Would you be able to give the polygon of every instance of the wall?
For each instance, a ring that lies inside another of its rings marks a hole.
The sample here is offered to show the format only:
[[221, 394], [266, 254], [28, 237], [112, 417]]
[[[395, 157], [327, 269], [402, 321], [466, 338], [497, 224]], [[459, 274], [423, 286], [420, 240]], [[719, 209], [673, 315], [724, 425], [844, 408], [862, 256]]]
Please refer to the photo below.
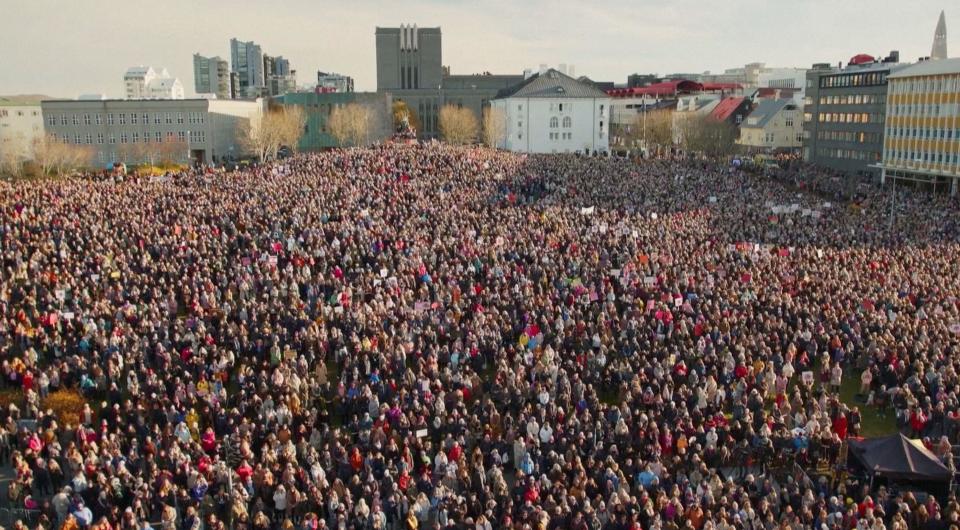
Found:
[[43, 124], [42, 111], [40, 105], [0, 105], [0, 151], [15, 148], [23, 158], [29, 158], [32, 154], [32, 145], [34, 138], [43, 134]]
[[[609, 151], [609, 128], [610, 98], [507, 98], [492, 101], [492, 105], [504, 112], [507, 117], [507, 129], [506, 140], [500, 146], [512, 151], [538, 153], [557, 153], [581, 151]], [[563, 117], [570, 117], [572, 122], [570, 128], [563, 128]], [[550, 128], [551, 117], [557, 117], [558, 128]], [[551, 132], [561, 135], [559, 139], [550, 139]], [[571, 133], [571, 139], [563, 139], [563, 133]], [[563, 111], [559, 110], [562, 103]]]
[[[61, 142], [65, 135], [68, 142], [91, 146], [95, 151], [95, 163], [105, 165], [121, 159], [130, 162], [139, 162], [143, 160], [131, 160], [129, 150], [137, 143], [156, 146], [156, 134], [160, 132], [161, 144], [182, 139], [191, 151], [202, 151], [205, 161], [209, 162], [227, 155], [240, 156], [243, 150], [237, 139], [236, 130], [257, 113], [264, 110], [263, 100], [250, 101], [210, 100], [190, 99], [186, 100], [119, 100], [85, 101], [62, 100], [42, 102], [44, 130], [47, 134], [55, 134]], [[188, 149], [184, 149], [179, 161], [186, 161]], [[144, 135], [150, 135], [150, 142], [143, 142]], [[142, 119], [145, 113], [148, 119], [146, 124]], [[155, 123], [158, 116], [161, 123]]]

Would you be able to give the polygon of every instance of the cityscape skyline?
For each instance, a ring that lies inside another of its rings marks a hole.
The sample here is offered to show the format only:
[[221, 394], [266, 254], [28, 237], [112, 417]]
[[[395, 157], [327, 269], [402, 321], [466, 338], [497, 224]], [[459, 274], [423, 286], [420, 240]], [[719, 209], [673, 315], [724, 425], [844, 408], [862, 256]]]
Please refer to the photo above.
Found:
[[[570, 2], [518, 4], [497, 0], [482, 2], [481, 9], [458, 2], [423, 0], [404, 5], [403, 13], [389, 13], [383, 2], [361, 2], [348, 5], [322, 5], [296, 0], [254, 15], [241, 4], [216, 1], [197, 4], [174, 0], [168, 4], [137, 6], [137, 18], [153, 21], [150, 25], [128, 23], [131, 12], [105, 0], [76, 5], [44, 0], [34, 2], [11, 0], [12, 10], [20, 16], [0, 19], [0, 38], [8, 64], [0, 73], [0, 94], [35, 93], [71, 98], [86, 93], [102, 93], [110, 97], [123, 96], [115, 79], [133, 64], [165, 64], [173, 76], [183, 79], [188, 98], [194, 94], [192, 54], [228, 57], [230, 38], [251, 39], [296, 64], [299, 84], [312, 83], [318, 70], [335, 71], [354, 77], [357, 90], [374, 90], [376, 85], [374, 29], [414, 23], [421, 27], [441, 27], [444, 34], [443, 63], [459, 74], [479, 73], [516, 74], [540, 64], [576, 64], [577, 73], [598, 80], [622, 82], [632, 73], [718, 72], [755, 61], [774, 66], [807, 68], [815, 62], [838, 63], [858, 53], [881, 55], [897, 49], [906, 63], [928, 55], [942, 3], [926, 0], [876, 9], [872, 2], [829, 3], [817, 0], [800, 5], [752, 0], [740, 0], [718, 13], [701, 10], [694, 1], [667, 2], [659, 0], [637, 4], [613, 0], [585, 5]], [[22, 22], [44, 18], [44, 38], [37, 39], [36, 27]], [[54, 5], [59, 14], [55, 19], [45, 18]], [[536, 29], [528, 21], [538, 20]]]

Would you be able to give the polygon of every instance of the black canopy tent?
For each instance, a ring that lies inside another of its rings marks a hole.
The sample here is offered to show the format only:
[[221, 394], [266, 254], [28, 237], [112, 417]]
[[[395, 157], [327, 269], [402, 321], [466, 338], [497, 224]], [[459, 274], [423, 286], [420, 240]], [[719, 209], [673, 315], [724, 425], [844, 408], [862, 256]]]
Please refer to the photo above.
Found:
[[918, 440], [912, 440], [900, 433], [889, 436], [862, 440], [850, 440], [849, 445], [849, 455], [855, 459], [857, 464], [863, 467], [871, 479], [884, 479], [889, 483], [922, 484], [924, 490], [942, 492], [948, 491], [952, 476], [951, 471]]

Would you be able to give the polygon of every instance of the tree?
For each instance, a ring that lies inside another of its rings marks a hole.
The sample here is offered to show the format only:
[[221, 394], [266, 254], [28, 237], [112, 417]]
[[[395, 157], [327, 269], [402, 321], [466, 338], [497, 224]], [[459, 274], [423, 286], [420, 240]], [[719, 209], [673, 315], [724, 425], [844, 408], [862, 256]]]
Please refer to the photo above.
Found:
[[669, 149], [674, 143], [674, 113], [669, 110], [662, 109], [647, 112], [637, 116], [631, 126], [629, 137], [631, 144], [654, 150], [658, 152]]
[[507, 124], [505, 114], [502, 109], [493, 107], [486, 107], [483, 111], [483, 139], [488, 147], [496, 148], [505, 141]]
[[295, 105], [285, 105], [280, 111], [278, 118], [280, 121], [280, 142], [282, 146], [286, 146], [296, 153], [299, 147], [299, 142], [304, 132], [306, 121], [306, 117], [302, 107]]
[[23, 152], [24, 142], [18, 138], [6, 142], [0, 143], [0, 174], [4, 173], [16, 178], [22, 175], [24, 167], [24, 159]]
[[57, 162], [59, 148], [62, 144], [57, 140], [55, 135], [40, 135], [34, 138], [33, 143], [34, 162], [39, 166], [40, 170], [43, 175], [49, 174]]
[[416, 113], [402, 100], [393, 101], [392, 108], [394, 131], [402, 131], [404, 127], [409, 127], [415, 133], [421, 130], [421, 123]]
[[477, 138], [479, 130], [479, 125], [476, 117], [470, 109], [466, 108], [459, 108], [453, 105], [444, 105], [439, 112], [439, 127], [442, 137], [449, 143], [459, 145], [473, 143]]
[[169, 137], [165, 141], [156, 145], [156, 157], [159, 162], [166, 164], [176, 164], [180, 163], [189, 157], [187, 142]]
[[734, 152], [737, 135], [737, 130], [733, 125], [725, 121], [719, 121], [707, 116], [686, 120], [684, 126], [683, 137], [686, 150], [693, 153], [699, 153], [706, 157], [713, 158], [722, 158], [728, 156]]

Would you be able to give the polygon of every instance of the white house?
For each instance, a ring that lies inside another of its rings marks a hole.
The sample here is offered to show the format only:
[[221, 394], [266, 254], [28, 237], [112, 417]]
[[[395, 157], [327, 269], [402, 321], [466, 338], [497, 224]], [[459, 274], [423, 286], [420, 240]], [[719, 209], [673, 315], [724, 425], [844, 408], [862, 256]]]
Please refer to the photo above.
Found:
[[19, 159], [27, 159], [31, 157], [34, 138], [43, 135], [43, 126], [42, 111], [40, 102], [45, 96], [0, 96], [0, 152], [14, 151]]
[[610, 96], [589, 84], [580, 82], [554, 69], [530, 77], [518, 85], [501, 91], [491, 103], [491, 107], [501, 111], [506, 120], [506, 132], [497, 146], [511, 151], [532, 153], [583, 152], [606, 152], [609, 148], [609, 134]]

